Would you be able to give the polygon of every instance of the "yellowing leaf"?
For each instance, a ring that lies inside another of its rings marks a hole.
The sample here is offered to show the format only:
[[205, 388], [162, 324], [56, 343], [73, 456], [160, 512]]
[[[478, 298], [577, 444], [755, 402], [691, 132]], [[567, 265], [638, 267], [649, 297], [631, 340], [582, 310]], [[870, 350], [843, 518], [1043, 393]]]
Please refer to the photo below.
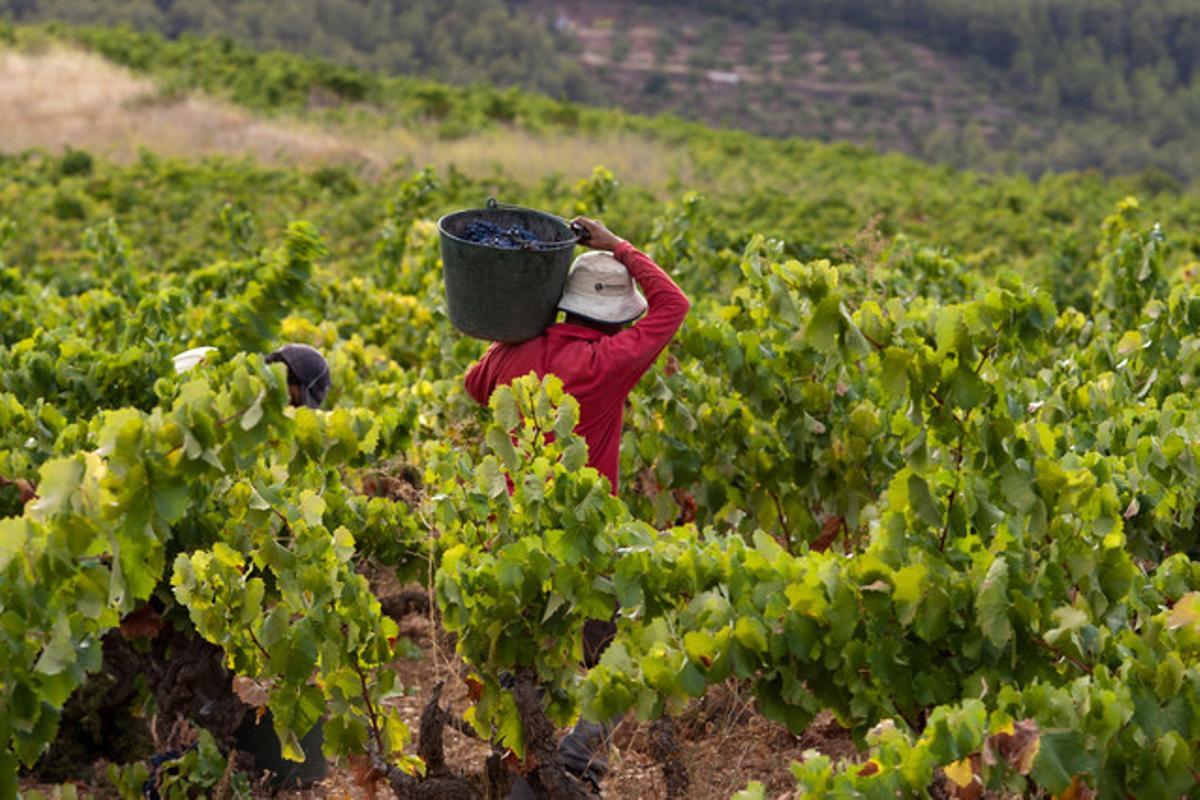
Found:
[[915, 616], [920, 602], [927, 590], [926, 581], [928, 574], [928, 569], [923, 564], [917, 563], [907, 566], [896, 572], [893, 578], [895, 586], [893, 598], [897, 606], [897, 612], [900, 622], [905, 625], [911, 624]]
[[1128, 331], [1121, 337], [1116, 346], [1116, 352], [1119, 356], [1124, 357], [1128, 356], [1142, 348], [1142, 338], [1139, 332], [1135, 331]]
[[745, 647], [756, 652], [763, 652], [768, 649], [767, 630], [759, 620], [749, 617], [740, 617], [735, 624], [734, 635], [738, 642]]
[[0, 520], [0, 571], [4, 570], [16, 553], [23, 549], [34, 534], [33, 524], [29, 520], [22, 518], [9, 518]]
[[1169, 613], [1167, 619], [1167, 627], [1172, 630], [1186, 628], [1194, 632], [1200, 633], [1200, 592], [1190, 592], [1179, 599]]
[[944, 771], [948, 779], [955, 783], [959, 788], [964, 788], [970, 785], [974, 780], [975, 774], [969, 757], [950, 763], [944, 767]]
[[69, 458], [51, 459], [42, 465], [38, 487], [40, 498], [29, 507], [33, 519], [44, 520], [50, 518], [68, 506], [73, 497], [79, 489], [85, 473], [85, 464], [82, 458], [77, 456]]
[[321, 496], [310, 490], [305, 490], [301, 495], [300, 509], [303, 518], [306, 523], [311, 526], [316, 526], [321, 524], [326, 508], [326, 504], [324, 500]]

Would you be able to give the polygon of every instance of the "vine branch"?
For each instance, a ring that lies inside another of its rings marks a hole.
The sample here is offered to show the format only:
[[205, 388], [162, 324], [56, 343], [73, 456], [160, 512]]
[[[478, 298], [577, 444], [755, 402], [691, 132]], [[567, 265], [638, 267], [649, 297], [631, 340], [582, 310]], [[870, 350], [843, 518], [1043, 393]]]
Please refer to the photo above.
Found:
[[792, 542], [792, 537], [782, 505], [777, 493], [775, 491], [768, 489], [767, 493], [772, 499], [774, 503], [779, 521], [780, 526], [782, 529], [785, 541], [785, 549], [791, 554]]
[[269, 661], [270, 657], [269, 653], [261, 643], [252, 629], [248, 628], [248, 634], [251, 640], [263, 657]]
[[377, 714], [371, 700], [366, 678], [356, 656], [349, 661], [359, 677], [372, 734], [378, 753], [381, 754], [385, 752]]
[[1035, 644], [1046, 650], [1056, 656], [1065, 660], [1089, 676], [1093, 674], [1093, 668], [1089, 665], [1077, 659], [1039, 637], [1035, 636], [1031, 638]]

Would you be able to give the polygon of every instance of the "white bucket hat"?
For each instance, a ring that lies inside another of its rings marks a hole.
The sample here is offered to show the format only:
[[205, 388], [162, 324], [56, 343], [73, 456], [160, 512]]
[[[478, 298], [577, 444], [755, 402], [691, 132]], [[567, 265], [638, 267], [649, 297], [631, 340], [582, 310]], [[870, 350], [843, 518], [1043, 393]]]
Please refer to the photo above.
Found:
[[648, 303], [635, 285], [626, 267], [608, 251], [590, 251], [576, 258], [570, 269], [565, 289], [557, 308], [600, 322], [613, 323], [624, 323], [632, 321], [646, 311]]

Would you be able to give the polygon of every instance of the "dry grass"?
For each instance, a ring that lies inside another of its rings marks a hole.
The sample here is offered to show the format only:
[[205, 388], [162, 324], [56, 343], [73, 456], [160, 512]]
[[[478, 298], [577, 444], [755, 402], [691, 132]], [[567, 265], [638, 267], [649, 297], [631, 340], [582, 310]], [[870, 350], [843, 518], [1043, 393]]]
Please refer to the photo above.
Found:
[[453, 164], [462, 171], [473, 176], [491, 175], [499, 168], [509, 177], [539, 179], [554, 173], [572, 179], [588, 177], [596, 165], [605, 165], [618, 176], [629, 176], [640, 185], [655, 188], [665, 184], [674, 173], [686, 181], [689, 170], [686, 157], [654, 142], [628, 134], [616, 134], [600, 139], [580, 137], [537, 137], [518, 129], [504, 129], [448, 141], [419, 136], [408, 130], [397, 130], [384, 142], [398, 147], [416, 163], [428, 163], [442, 166]]
[[220, 153], [247, 154], [271, 163], [370, 159], [374, 154], [360, 151], [338, 137], [310, 126], [260, 121], [243, 109], [200, 97], [158, 100], [155, 85], [97, 56], [67, 49], [33, 54], [10, 52], [0, 55], [0, 106], [8, 110], [0, 119], [0, 146], [9, 153], [39, 147], [53, 152], [68, 147], [81, 148], [122, 161], [132, 160], [143, 147], [165, 155], [202, 156]]
[[420, 130], [402, 128], [370, 133], [332, 124], [317, 124], [297, 118], [265, 120], [242, 108], [206, 96], [162, 97], [155, 84], [90, 53], [61, 48], [38, 53], [0, 51], [0, 152], [14, 153], [38, 147], [54, 153], [73, 146], [126, 163], [143, 148], [168, 156], [202, 157], [216, 154], [245, 155], [266, 163], [288, 165], [349, 164], [372, 176], [401, 160], [445, 168], [452, 165], [466, 174], [480, 178], [499, 171], [532, 182], [556, 173], [570, 180], [585, 177], [600, 163], [621, 175], [635, 176], [639, 184], [653, 187], [688, 171], [684, 156], [660, 144], [623, 133], [605, 137], [539, 137], [517, 129], [494, 129], [447, 142]]

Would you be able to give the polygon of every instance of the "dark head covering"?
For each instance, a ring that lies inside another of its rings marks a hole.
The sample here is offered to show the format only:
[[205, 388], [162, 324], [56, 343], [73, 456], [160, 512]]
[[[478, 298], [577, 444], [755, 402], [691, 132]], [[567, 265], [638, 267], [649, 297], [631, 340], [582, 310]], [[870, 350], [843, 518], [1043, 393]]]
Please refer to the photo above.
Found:
[[287, 367], [288, 382], [299, 387], [302, 403], [309, 408], [319, 408], [331, 387], [330, 369], [326, 360], [319, 351], [310, 346], [302, 344], [287, 344], [268, 355], [265, 359], [267, 364], [281, 362]]

